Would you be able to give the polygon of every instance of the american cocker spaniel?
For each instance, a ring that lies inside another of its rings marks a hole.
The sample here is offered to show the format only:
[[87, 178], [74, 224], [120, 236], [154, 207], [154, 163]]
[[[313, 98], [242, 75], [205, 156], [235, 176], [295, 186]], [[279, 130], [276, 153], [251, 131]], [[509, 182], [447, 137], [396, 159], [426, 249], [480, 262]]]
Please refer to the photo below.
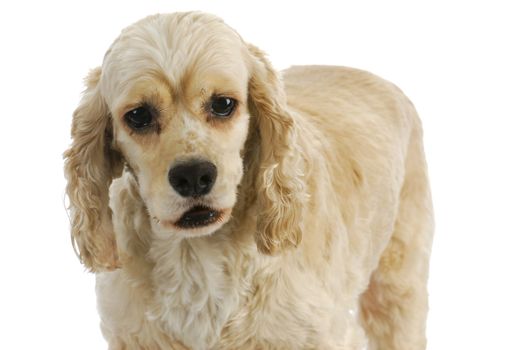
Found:
[[426, 286], [433, 227], [432, 205], [422, 142], [422, 129], [414, 107], [397, 87], [367, 72], [341, 67], [319, 66], [296, 66], [278, 74], [260, 50], [247, 43], [218, 17], [192, 12], [150, 16], [124, 29], [105, 54], [102, 66], [91, 71], [85, 80], [87, 88], [72, 120], [72, 146], [64, 153], [72, 237], [81, 262], [96, 275], [101, 329], [111, 349], [357, 349], [405, 350], [425, 348]]

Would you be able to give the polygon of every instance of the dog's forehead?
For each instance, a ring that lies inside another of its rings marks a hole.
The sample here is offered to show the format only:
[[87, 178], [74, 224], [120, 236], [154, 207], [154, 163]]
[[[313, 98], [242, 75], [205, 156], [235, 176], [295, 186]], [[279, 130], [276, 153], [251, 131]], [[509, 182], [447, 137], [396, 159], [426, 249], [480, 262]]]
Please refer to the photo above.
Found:
[[111, 96], [126, 89], [127, 85], [145, 76], [162, 74], [172, 85], [178, 85], [186, 76], [198, 76], [210, 72], [223, 75], [234, 75], [238, 78], [246, 78], [247, 70], [245, 59], [246, 55], [246, 47], [238, 34], [217, 17], [201, 13], [178, 13], [174, 14], [150, 16], [123, 30], [106, 54], [102, 67], [102, 88], [106, 97], [110, 99], [116, 96]]

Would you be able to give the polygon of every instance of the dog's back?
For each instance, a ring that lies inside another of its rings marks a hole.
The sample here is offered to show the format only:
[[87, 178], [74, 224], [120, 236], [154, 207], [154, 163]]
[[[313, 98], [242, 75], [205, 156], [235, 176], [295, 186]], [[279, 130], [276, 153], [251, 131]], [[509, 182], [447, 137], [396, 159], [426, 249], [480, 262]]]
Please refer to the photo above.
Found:
[[[319, 165], [327, 167], [328, 171], [312, 171], [328, 178], [320, 179], [313, 176], [309, 180], [332, 190], [333, 197], [328, 199], [329, 215], [316, 217], [312, 221], [336, 219], [334, 211], [339, 210], [349, 236], [345, 260], [347, 271], [347, 291], [352, 295], [358, 295], [366, 288], [360, 302], [362, 319], [372, 346], [377, 349], [422, 349], [425, 343], [424, 328], [427, 309], [426, 283], [428, 272], [428, 261], [432, 242], [433, 222], [431, 198], [423, 149], [421, 124], [413, 105], [396, 86], [367, 72], [341, 67], [317, 66], [297, 66], [284, 71], [284, 78], [289, 106], [296, 111], [300, 121], [308, 131], [299, 134], [304, 138], [300, 141], [312, 152], [317, 152], [327, 160]], [[320, 244], [317, 237], [305, 238], [302, 243], [312, 251]]]

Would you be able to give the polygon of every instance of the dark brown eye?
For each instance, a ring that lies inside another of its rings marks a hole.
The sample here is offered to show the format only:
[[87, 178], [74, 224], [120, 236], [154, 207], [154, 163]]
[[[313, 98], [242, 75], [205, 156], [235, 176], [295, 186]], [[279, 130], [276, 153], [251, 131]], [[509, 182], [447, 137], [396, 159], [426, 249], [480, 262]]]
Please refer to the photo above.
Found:
[[126, 113], [124, 117], [127, 124], [133, 129], [138, 131], [142, 131], [147, 128], [151, 126], [153, 122], [153, 116], [149, 107], [147, 106], [141, 106]]
[[236, 106], [236, 101], [231, 98], [220, 96], [216, 96], [212, 98], [210, 108], [211, 112], [214, 116], [221, 117], [229, 117], [233, 112]]

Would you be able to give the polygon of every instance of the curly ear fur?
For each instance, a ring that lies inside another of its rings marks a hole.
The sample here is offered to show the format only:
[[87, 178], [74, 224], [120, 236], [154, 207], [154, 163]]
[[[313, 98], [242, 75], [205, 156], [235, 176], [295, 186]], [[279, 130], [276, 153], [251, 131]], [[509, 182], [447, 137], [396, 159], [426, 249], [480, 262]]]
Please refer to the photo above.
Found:
[[302, 210], [306, 197], [303, 178], [303, 158], [297, 140], [295, 120], [287, 108], [285, 93], [279, 76], [260, 50], [249, 44], [249, 51], [253, 59], [252, 73], [249, 83], [249, 106], [251, 113], [255, 119], [254, 124], [258, 129], [260, 138], [259, 173], [256, 181], [258, 214], [255, 238], [259, 252], [266, 254], [275, 254], [288, 247], [295, 247], [300, 243], [302, 234]]
[[122, 163], [119, 156], [111, 147], [112, 131], [110, 121], [110, 113], [99, 91], [99, 81], [102, 69], [98, 68], [89, 73], [86, 79], [87, 88], [79, 105], [74, 112], [71, 133], [73, 141], [71, 147], [64, 153], [65, 163], [65, 174], [67, 181], [66, 191], [70, 202], [71, 235], [74, 247], [80, 259], [86, 267], [92, 271], [113, 270], [119, 266], [114, 233], [112, 225], [108, 191], [114, 175], [121, 173]]

